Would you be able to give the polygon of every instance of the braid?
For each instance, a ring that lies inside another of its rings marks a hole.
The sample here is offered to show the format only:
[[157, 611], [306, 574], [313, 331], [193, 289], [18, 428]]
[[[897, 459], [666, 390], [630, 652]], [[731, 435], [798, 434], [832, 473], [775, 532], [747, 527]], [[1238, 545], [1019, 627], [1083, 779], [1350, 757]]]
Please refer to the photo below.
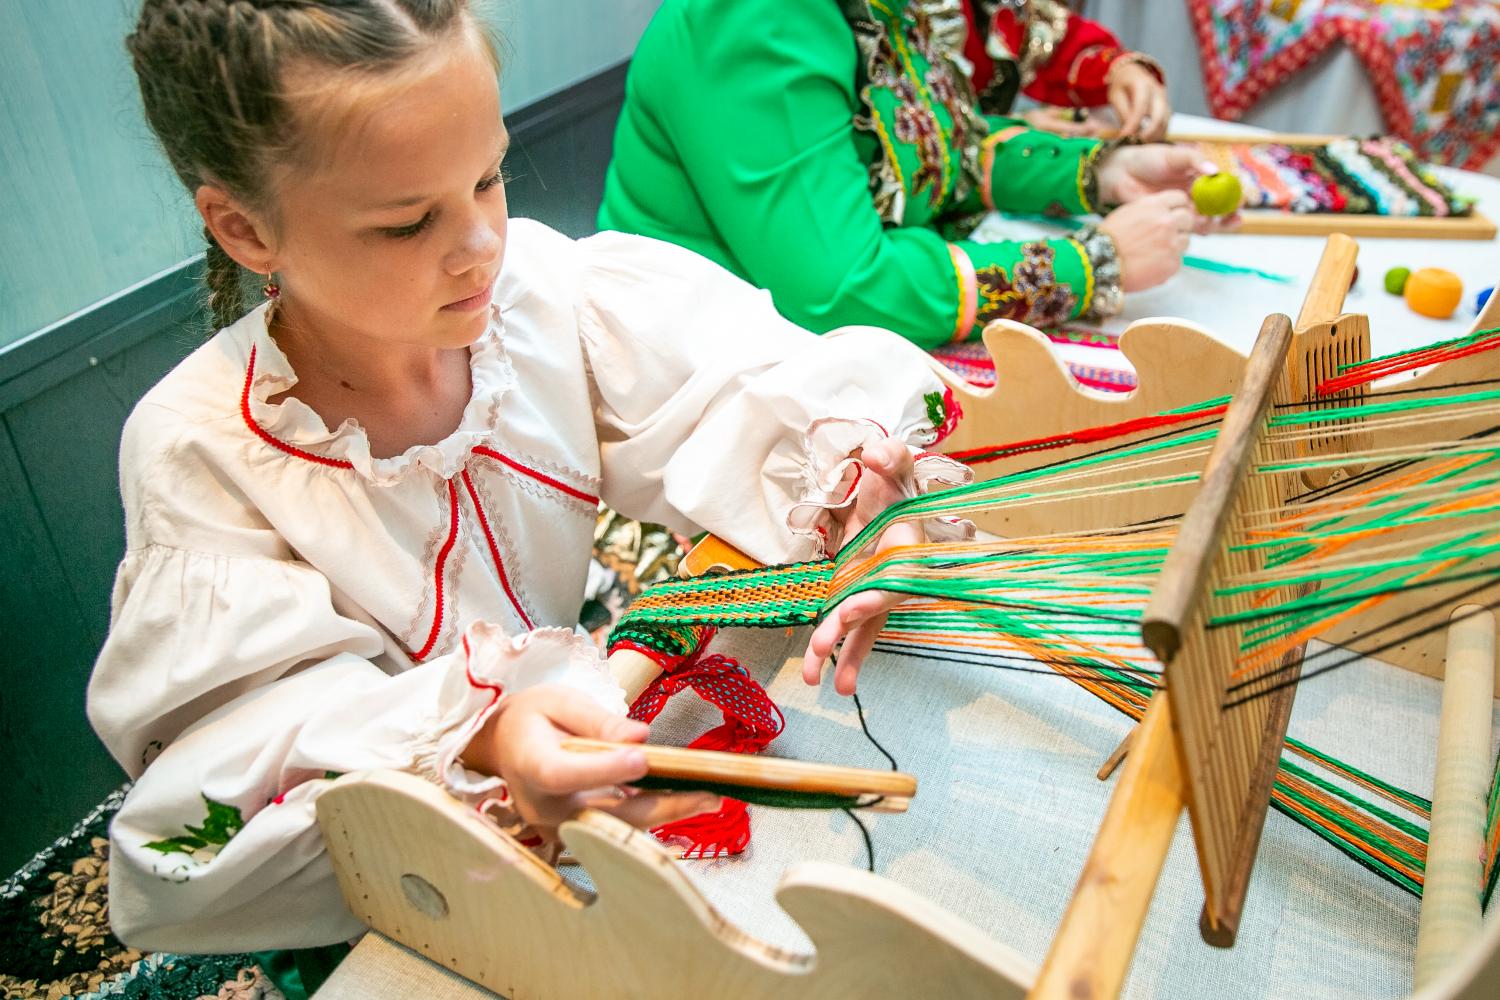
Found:
[[206, 226], [202, 232], [207, 242], [205, 282], [208, 289], [208, 304], [215, 329], [222, 328], [233, 323], [245, 313], [247, 304], [244, 289], [244, 272], [240, 265], [229, 256], [219, 244]]
[[[135, 29], [126, 40], [141, 92], [146, 117], [180, 181], [191, 193], [207, 183], [223, 189], [246, 207], [269, 213], [271, 165], [288, 162], [300, 138], [280, 84], [285, 72], [294, 62], [340, 71], [373, 74], [400, 66], [457, 28], [478, 29], [467, 0], [144, 0]], [[216, 324], [224, 325], [240, 317], [246, 306], [243, 271], [205, 229], [208, 240], [206, 283]]]

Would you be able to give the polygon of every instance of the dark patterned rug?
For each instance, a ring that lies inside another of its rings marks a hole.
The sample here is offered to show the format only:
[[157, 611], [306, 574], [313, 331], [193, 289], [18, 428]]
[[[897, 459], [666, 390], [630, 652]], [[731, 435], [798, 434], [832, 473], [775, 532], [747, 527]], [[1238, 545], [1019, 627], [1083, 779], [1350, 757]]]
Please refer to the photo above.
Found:
[[108, 916], [108, 826], [123, 799], [124, 788], [111, 795], [67, 834], [0, 885], [0, 997], [4, 1000], [47, 1000], [109, 998], [121, 1000], [185, 1000], [278, 1000], [282, 997], [250, 955], [183, 956], [166, 953], [144, 954], [121, 944], [110, 931]]

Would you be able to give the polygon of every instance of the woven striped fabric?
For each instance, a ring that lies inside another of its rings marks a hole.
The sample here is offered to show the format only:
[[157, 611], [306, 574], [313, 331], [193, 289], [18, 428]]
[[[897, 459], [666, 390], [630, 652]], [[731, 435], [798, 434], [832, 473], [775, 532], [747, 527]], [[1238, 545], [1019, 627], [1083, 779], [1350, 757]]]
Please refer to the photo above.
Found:
[[[1044, 332], [1053, 345], [1053, 350], [1080, 384], [1099, 390], [1126, 392], [1136, 387], [1135, 373], [1118, 348], [1118, 336], [1104, 331], [1083, 327], [1064, 327]], [[996, 369], [984, 344], [974, 341], [945, 345], [932, 351], [932, 356], [972, 385], [983, 388], [993, 387], [996, 382]]]

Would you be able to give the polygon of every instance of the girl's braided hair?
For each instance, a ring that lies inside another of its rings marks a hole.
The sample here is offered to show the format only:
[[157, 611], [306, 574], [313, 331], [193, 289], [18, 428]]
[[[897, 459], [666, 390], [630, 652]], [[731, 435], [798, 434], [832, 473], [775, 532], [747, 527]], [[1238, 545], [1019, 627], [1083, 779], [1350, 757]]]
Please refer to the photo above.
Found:
[[[205, 183], [217, 185], [252, 207], [266, 208], [271, 164], [285, 161], [298, 139], [283, 87], [287, 67], [296, 64], [370, 74], [397, 67], [457, 29], [476, 26], [467, 0], [145, 0], [135, 29], [127, 38], [148, 121], [177, 175], [191, 193]], [[216, 326], [229, 325], [246, 311], [245, 283], [248, 276], [206, 229], [209, 304]]]

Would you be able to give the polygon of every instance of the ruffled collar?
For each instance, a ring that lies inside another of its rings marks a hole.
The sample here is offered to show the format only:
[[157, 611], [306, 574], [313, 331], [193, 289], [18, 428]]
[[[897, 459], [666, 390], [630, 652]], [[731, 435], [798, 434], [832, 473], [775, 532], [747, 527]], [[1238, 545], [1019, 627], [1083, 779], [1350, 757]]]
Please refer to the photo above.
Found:
[[295, 461], [299, 452], [318, 464], [345, 466], [375, 485], [392, 486], [419, 468], [446, 479], [460, 472], [475, 447], [490, 439], [497, 429], [500, 399], [516, 385], [516, 375], [503, 346], [501, 308], [491, 305], [491, 319], [483, 335], [470, 348], [471, 396], [457, 429], [438, 443], [412, 446], [399, 455], [381, 459], [372, 456], [368, 434], [355, 418], [348, 418], [332, 431], [315, 411], [293, 395], [273, 404], [266, 400], [291, 388], [299, 381], [288, 360], [269, 332], [270, 306], [268, 301], [230, 327], [244, 344], [247, 368], [253, 348], [254, 369], [244, 401], [246, 418], [257, 426], [263, 439], [267, 436]]

